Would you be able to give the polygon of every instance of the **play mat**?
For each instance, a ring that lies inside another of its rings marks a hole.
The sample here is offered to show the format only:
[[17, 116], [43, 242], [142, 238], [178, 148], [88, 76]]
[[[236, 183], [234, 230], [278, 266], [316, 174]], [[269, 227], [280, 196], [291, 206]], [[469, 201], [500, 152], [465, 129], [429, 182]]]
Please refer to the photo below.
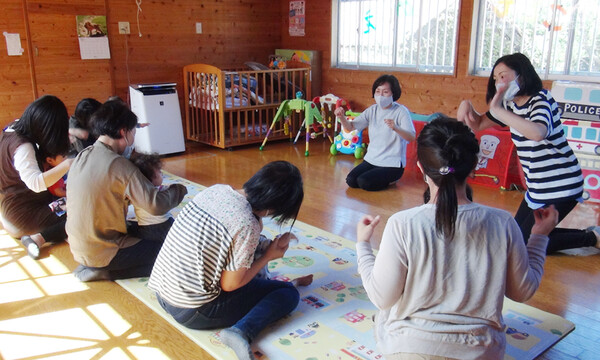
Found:
[[[284, 258], [271, 262], [269, 266], [272, 277], [283, 280], [291, 279], [308, 274], [314, 274], [314, 281], [309, 287], [299, 287], [301, 301], [296, 309], [287, 317], [265, 329], [252, 345], [257, 359], [293, 359], [312, 360], [347, 359], [364, 360], [383, 359], [382, 354], [378, 353], [373, 335], [372, 317], [377, 310], [369, 301], [357, 271], [355, 246], [353, 242], [296, 220], [293, 231], [299, 239], [299, 243], [289, 249]], [[560, 317], [505, 298], [503, 314], [506, 323], [507, 345], [505, 359], [533, 359], [574, 329], [574, 324]], [[222, 360], [236, 358], [231, 350], [219, 342], [218, 331], [206, 331], [192, 330], [179, 325], [161, 308], [152, 292], [147, 289], [147, 277], [116, 281], [123, 287], [217, 359]], [[204, 187], [165, 172], [165, 183], [178, 182], [188, 187], [188, 194], [180, 206], [172, 211], [174, 216]], [[283, 231], [273, 221], [265, 219], [264, 234], [271, 238]]]

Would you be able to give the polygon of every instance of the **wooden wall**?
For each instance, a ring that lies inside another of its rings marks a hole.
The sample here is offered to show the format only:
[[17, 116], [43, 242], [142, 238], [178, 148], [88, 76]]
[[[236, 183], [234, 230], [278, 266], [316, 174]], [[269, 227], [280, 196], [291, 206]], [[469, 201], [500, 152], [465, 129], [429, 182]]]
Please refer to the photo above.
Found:
[[[27, 51], [20, 56], [7, 56], [6, 45], [0, 46], [0, 127], [3, 128], [9, 122], [21, 115], [26, 105], [35, 99], [33, 91], [33, 85], [31, 79], [29, 53], [27, 45], [28, 35], [26, 30], [22, 0], [3, 0], [2, 7], [0, 14], [0, 32], [16, 33], [20, 34], [22, 47]], [[1, 35], [0, 40], [5, 44], [5, 37]]]
[[[19, 33], [25, 53], [21, 56], [7, 56], [5, 45], [0, 48], [0, 127], [21, 115], [26, 105], [38, 96], [51, 93], [63, 99], [70, 113], [82, 97], [95, 97], [102, 101], [115, 94], [127, 100], [129, 83], [175, 82], [179, 84], [180, 99], [182, 94], [182, 66], [193, 63], [208, 63], [223, 67], [241, 67], [245, 61], [268, 62], [268, 57], [281, 43], [281, 19], [279, 6], [273, 6], [271, 0], [143, 0], [139, 14], [141, 38], [138, 34], [136, 1], [130, 0], [3, 0], [3, 10], [0, 14], [0, 32]], [[75, 15], [107, 15], [111, 60], [80, 60]], [[118, 35], [118, 21], [130, 22], [131, 35]], [[195, 22], [202, 22], [203, 34], [195, 34]]]
[[[138, 37], [136, 1], [131, 0], [3, 0], [3, 10], [0, 14], [0, 32], [19, 33], [25, 53], [21, 56], [7, 56], [5, 49], [0, 49], [0, 126], [4, 126], [22, 113], [26, 105], [38, 96], [48, 93], [53, 93], [63, 99], [71, 113], [79, 99], [92, 96], [102, 100], [115, 94], [127, 100], [129, 83], [178, 82], [180, 97], [182, 97], [182, 66], [193, 63], [208, 63], [222, 67], [238, 67], [247, 61], [266, 62], [276, 48], [318, 50], [322, 51], [322, 94], [333, 93], [351, 100], [354, 110], [362, 110], [373, 103], [370, 93], [372, 82], [384, 71], [360, 71], [331, 68], [331, 0], [307, 0], [306, 35], [302, 37], [290, 37], [288, 31], [289, 0], [281, 0], [274, 5], [272, 0], [143, 0], [139, 15], [142, 37]], [[426, 114], [440, 111], [454, 116], [461, 99], [472, 99], [478, 109], [485, 108], [484, 93], [487, 78], [469, 76], [468, 68], [473, 2], [462, 0], [455, 75], [439, 75], [393, 72], [399, 79], [403, 89], [401, 100], [411, 111]], [[74, 15], [90, 15], [107, 14], [111, 60], [80, 60]], [[118, 21], [129, 21], [131, 30], [131, 35], [118, 35]], [[195, 22], [202, 22], [203, 34], [195, 34]]]
[[[473, 8], [473, 1], [461, 0], [456, 66], [455, 75], [439, 75], [399, 72], [347, 70], [332, 68], [331, 63], [332, 0], [314, 1], [308, 0], [306, 4], [306, 35], [302, 37], [290, 37], [288, 30], [288, 18], [284, 17], [282, 25], [282, 48], [314, 50], [322, 50], [322, 94], [333, 93], [350, 101], [354, 110], [362, 111], [374, 102], [371, 96], [372, 83], [380, 74], [391, 73], [399, 79], [402, 89], [402, 95], [399, 102], [405, 105], [413, 112], [427, 114], [442, 112], [454, 117], [461, 100], [470, 98], [478, 111], [486, 109], [485, 94], [487, 78], [468, 75], [468, 66]], [[281, 5], [283, 14], [287, 14], [289, 2], [284, 0]], [[545, 82], [545, 86], [551, 86], [551, 82]]]
[[[180, 98], [183, 93], [182, 82], [182, 67], [187, 64], [206, 63], [221, 67], [241, 67], [247, 61], [268, 62], [268, 56], [281, 42], [279, 29], [281, 28], [279, 8], [271, 6], [271, 0], [211, 0], [207, 1], [189, 0], [179, 0], [143, 1], [140, 16], [140, 29], [142, 37], [138, 35], [136, 18], [137, 8], [135, 1], [108, 0], [112, 34], [111, 41], [115, 77], [116, 93], [122, 96], [126, 96], [129, 83], [169, 82], [178, 82]], [[131, 26], [131, 35], [118, 35], [118, 21], [129, 21]], [[195, 34], [195, 22], [202, 22], [202, 34]]]

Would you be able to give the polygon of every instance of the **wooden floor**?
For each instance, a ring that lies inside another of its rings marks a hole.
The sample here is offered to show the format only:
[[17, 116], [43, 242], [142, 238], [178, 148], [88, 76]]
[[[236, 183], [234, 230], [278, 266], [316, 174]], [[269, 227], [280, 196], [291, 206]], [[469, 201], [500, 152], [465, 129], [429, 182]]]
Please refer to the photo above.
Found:
[[[213, 359], [209, 355], [113, 282], [79, 283], [69, 274], [76, 266], [66, 244], [44, 248], [39, 262], [29, 259], [20, 245], [6, 235], [0, 235], [0, 359]], [[397, 211], [421, 204], [425, 186], [419, 173], [407, 172], [399, 183], [384, 191], [373, 193], [348, 188], [344, 181], [346, 175], [356, 164], [353, 157], [347, 155], [329, 156], [327, 141], [316, 140], [311, 142], [310, 157], [304, 157], [304, 144], [292, 145], [286, 142], [269, 142], [263, 151], [254, 146], [227, 151], [188, 142], [186, 154], [164, 158], [165, 170], [206, 186], [224, 182], [238, 189], [257, 170], [267, 162], [281, 159], [290, 161], [300, 168], [304, 179], [305, 197], [299, 216], [299, 220], [350, 239], [355, 239], [355, 224], [364, 213], [379, 214], [384, 220]], [[578, 256], [560, 254], [548, 257], [541, 287], [528, 304], [566, 318], [576, 324], [576, 330], [543, 355], [540, 359], [600, 359], [600, 255]], [[475, 201], [514, 212], [522, 198], [521, 193], [474, 186]], [[570, 227], [583, 227], [600, 224], [600, 205], [579, 204], [562, 225]], [[376, 238], [380, 237], [384, 224], [377, 231]]]

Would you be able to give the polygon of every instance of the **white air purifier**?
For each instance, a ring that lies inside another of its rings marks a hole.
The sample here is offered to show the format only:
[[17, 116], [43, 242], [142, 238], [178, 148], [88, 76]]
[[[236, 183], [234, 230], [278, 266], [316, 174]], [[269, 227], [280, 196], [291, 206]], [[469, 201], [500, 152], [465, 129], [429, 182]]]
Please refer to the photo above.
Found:
[[183, 133], [182, 121], [179, 101], [175, 83], [163, 83], [159, 84], [143, 84], [131, 85], [129, 89], [130, 93], [131, 109], [138, 118], [138, 127], [135, 137], [135, 151], [139, 153], [156, 153], [160, 155], [181, 152], [185, 151], [185, 145]]

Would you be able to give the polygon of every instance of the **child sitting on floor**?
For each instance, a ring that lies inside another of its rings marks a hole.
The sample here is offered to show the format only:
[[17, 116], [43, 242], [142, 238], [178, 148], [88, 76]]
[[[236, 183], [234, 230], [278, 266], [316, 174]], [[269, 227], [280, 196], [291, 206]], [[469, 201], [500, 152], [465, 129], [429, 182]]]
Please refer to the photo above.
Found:
[[[51, 210], [59, 217], [66, 214], [66, 180], [67, 174], [62, 177], [52, 185], [48, 186], [47, 190], [51, 193], [53, 197], [53, 201], [48, 204]], [[66, 159], [66, 156], [62, 155], [58, 155], [54, 156], [47, 156], [43, 162], [43, 167], [44, 171], [48, 171], [56, 166]]]
[[[132, 229], [140, 238], [150, 240], [156, 239], [162, 241], [166, 236], [174, 220], [170, 212], [160, 215], [153, 215], [140, 208], [134, 207], [135, 214], [137, 218], [137, 223], [133, 222], [128, 222]], [[162, 163], [160, 157], [156, 154], [137, 154], [131, 158], [132, 162], [152, 184], [160, 190], [162, 186], [163, 179], [162, 174]]]
[[[58, 198], [66, 197], [66, 188], [65, 177], [61, 177], [57, 182], [52, 185], [48, 187], [48, 191], [54, 196]], [[62, 155], [58, 155], [53, 157], [46, 157], [43, 167], [45, 172], [53, 168], [60, 163], [66, 158]]]

